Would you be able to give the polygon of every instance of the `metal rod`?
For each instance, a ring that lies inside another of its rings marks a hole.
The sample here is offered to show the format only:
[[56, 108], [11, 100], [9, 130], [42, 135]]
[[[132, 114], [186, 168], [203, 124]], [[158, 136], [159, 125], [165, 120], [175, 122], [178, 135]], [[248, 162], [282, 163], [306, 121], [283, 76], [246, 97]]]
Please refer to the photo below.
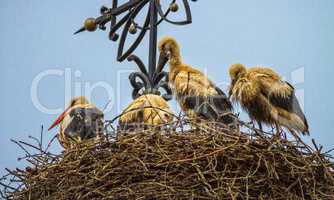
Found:
[[[117, 19], [116, 15], [111, 15], [110, 25], [110, 29], [112, 29], [115, 25], [117, 21]], [[116, 41], [118, 39], [118, 35], [115, 33], [111, 33], [110, 31], [109, 36], [109, 38], [114, 41]], [[113, 0], [112, 7], [112, 9], [116, 9], [118, 5], [118, 0]]]
[[149, 76], [151, 80], [156, 70], [156, 63], [157, 45], [157, 13], [156, 4], [155, 6], [156, 1], [155, 0], [151, 0], [150, 5], [150, 33], [149, 38], [150, 36], [149, 43]]
[[127, 3], [125, 3], [117, 8], [112, 9], [110, 12], [111, 15], [119, 15], [126, 11], [127, 11], [131, 8], [138, 3], [142, 1], [143, 0], [134, 0], [132, 1], [131, 1]]

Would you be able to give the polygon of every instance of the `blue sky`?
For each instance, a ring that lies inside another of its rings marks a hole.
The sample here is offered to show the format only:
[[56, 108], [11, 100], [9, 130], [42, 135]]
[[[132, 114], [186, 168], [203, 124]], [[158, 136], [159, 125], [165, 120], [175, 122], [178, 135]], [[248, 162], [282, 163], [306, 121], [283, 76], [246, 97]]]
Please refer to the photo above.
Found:
[[[299, 96], [304, 104], [304, 109], [310, 125], [311, 135], [307, 140], [314, 138], [327, 149], [334, 147], [334, 136], [330, 131], [333, 124], [334, 109], [332, 105], [333, 91], [331, 84], [334, 67], [333, 53], [334, 49], [334, 0], [279, 0], [235, 1], [215, 0], [206, 1], [200, 0], [196, 3], [191, 3], [194, 23], [186, 27], [177, 27], [164, 23], [159, 29], [159, 37], [166, 35], [174, 36], [180, 43], [185, 62], [206, 72], [212, 80], [218, 83], [226, 89], [228, 81], [228, 66], [239, 61], [247, 66], [270, 66], [295, 85]], [[37, 88], [37, 96], [40, 103], [49, 108], [64, 108], [65, 86], [72, 89], [72, 96], [76, 87], [95, 84], [108, 86], [113, 106], [110, 112], [106, 113], [106, 118], [112, 118], [131, 101], [131, 88], [128, 82], [128, 72], [137, 68], [128, 62], [116, 63], [116, 45], [108, 40], [106, 32], [84, 33], [73, 37], [73, 32], [82, 25], [83, 21], [88, 17], [97, 15], [101, 5], [110, 5], [110, 0], [81, 1], [77, 0], [60, 1], [48, 0], [5, 0], [0, 2], [0, 19], [1, 23], [0, 42], [0, 75], [1, 105], [0, 128], [1, 140], [0, 175], [5, 167], [11, 168], [24, 165], [15, 159], [23, 153], [8, 139], [28, 140], [28, 135], [38, 136], [42, 124], [48, 127], [57, 115], [41, 112], [34, 104], [31, 97], [31, 87], [39, 74], [52, 71], [60, 74], [43, 78]], [[108, 92], [100, 87], [92, 91], [92, 100], [100, 109], [105, 106], [109, 98]], [[146, 39], [141, 47], [135, 53], [146, 60], [147, 52]], [[50, 138], [55, 134], [55, 130], [51, 132], [45, 132], [45, 137]], [[56, 143], [51, 149], [57, 152], [61, 149]], [[176, 109], [175, 102], [171, 102], [172, 106]], [[70, 77], [71, 81], [65, 83]]]

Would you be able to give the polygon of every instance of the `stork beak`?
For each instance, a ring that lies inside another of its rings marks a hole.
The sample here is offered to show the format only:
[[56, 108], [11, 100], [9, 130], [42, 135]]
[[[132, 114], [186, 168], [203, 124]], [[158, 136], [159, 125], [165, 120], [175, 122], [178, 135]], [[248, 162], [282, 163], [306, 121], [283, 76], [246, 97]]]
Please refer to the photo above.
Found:
[[86, 30], [85, 27], [80, 28], [78, 31], [77, 31], [73, 34], [75, 35], [79, 33], [84, 32]]
[[48, 131], [49, 131], [59, 124], [64, 118], [70, 108], [67, 108], [64, 112], [60, 114], [60, 115], [53, 123], [49, 128]]
[[168, 56], [165, 52], [161, 52], [159, 56], [158, 65], [159, 66], [163, 67], [168, 61], [169, 60]]

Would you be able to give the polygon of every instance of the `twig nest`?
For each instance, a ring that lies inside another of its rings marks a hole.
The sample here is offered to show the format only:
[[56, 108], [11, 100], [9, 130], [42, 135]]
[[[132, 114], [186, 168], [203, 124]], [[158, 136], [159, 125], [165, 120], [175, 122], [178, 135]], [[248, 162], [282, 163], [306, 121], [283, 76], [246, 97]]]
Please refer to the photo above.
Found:
[[70, 199], [90, 200], [121, 199], [157, 199], [161, 200], [174, 199], [197, 199], [201, 200], [214, 199], [282, 199], [297, 200], [334, 199], [334, 167], [327, 154], [297, 141], [289, 141], [285, 139], [275, 140], [269, 134], [250, 128], [246, 124], [242, 124], [244, 132], [228, 129], [214, 123], [190, 123], [194, 126], [189, 127], [189, 120], [181, 120], [168, 125], [169, 129], [145, 129], [135, 130], [128, 134], [124, 134], [121, 129], [117, 131], [118, 137], [116, 141], [109, 138], [102, 139], [94, 144], [81, 144], [72, 150], [61, 155], [56, 159], [48, 159], [52, 155], [43, 155], [37, 154], [27, 159], [34, 160], [49, 160], [38, 165], [36, 173], [31, 173], [31, 170], [16, 170], [12, 171], [19, 183], [13, 181], [13, 185], [23, 185], [17, 191], [8, 189], [0, 194], [5, 194], [5, 198], [18, 200], [37, 199], [65, 200]]

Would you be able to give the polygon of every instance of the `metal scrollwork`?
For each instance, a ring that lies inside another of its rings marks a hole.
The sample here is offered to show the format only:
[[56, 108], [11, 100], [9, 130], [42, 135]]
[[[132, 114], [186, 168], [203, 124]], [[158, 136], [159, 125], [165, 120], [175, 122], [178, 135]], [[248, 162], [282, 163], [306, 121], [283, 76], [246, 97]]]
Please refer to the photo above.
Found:
[[[84, 26], [75, 33], [76, 34], [85, 31], [95, 31], [98, 27], [101, 31], [107, 29], [106, 25], [110, 22], [109, 39], [115, 42], [119, 40], [118, 44], [117, 59], [120, 62], [126, 60], [136, 63], [141, 72], [131, 73], [129, 77], [130, 82], [134, 89], [132, 95], [134, 99], [144, 94], [148, 94], [148, 93], [160, 95], [167, 100], [171, 100], [171, 90], [168, 85], [168, 73], [164, 72], [163, 69], [166, 64], [166, 61], [157, 64], [157, 28], [163, 21], [175, 25], [184, 25], [192, 23], [192, 17], [190, 7], [188, 0], [168, 0], [128, 0], [127, 2], [120, 5], [118, 0], [113, 0], [112, 7], [110, 8], [102, 6], [100, 10], [101, 17], [87, 19]], [[132, 54], [140, 44], [148, 31], [149, 33], [149, 55], [148, 66], [146, 67], [140, 58]], [[179, 8], [178, 2], [182, 2], [185, 12], [185, 20], [181, 21], [174, 21], [169, 19], [168, 16], [173, 12], [177, 12]], [[136, 18], [147, 5], [148, 9], [145, 20], [141, 26], [136, 22]], [[132, 43], [125, 49], [125, 45], [129, 33], [136, 36]], [[164, 11], [161, 4], [164, 4], [169, 1], [169, 7]], [[123, 27], [120, 36], [117, 32]], [[165, 90], [164, 94], [161, 94], [160, 89]], [[118, 19], [121, 14], [122, 16]]]

